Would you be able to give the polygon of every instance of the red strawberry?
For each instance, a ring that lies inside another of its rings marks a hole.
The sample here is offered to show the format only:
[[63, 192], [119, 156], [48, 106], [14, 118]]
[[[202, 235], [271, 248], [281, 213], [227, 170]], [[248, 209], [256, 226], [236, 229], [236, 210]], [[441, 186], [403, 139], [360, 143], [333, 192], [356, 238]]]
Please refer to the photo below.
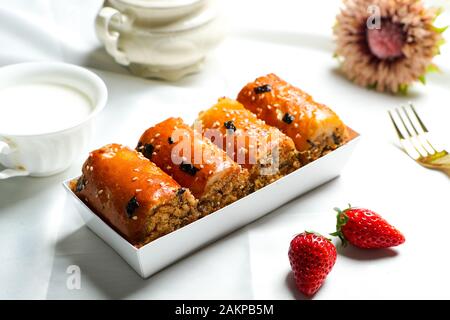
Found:
[[337, 208], [334, 209], [338, 212], [337, 217], [337, 231], [330, 235], [337, 236], [341, 239], [344, 246], [349, 242], [353, 245], [362, 248], [386, 248], [400, 245], [405, 242], [405, 238], [401, 232], [391, 225], [378, 214], [370, 210], [362, 208], [354, 208], [349, 205], [349, 208], [342, 211]]
[[330, 240], [321, 235], [305, 231], [297, 236], [291, 241], [288, 255], [298, 290], [308, 296], [315, 294], [321, 286], [334, 265], [336, 260], [336, 248]]

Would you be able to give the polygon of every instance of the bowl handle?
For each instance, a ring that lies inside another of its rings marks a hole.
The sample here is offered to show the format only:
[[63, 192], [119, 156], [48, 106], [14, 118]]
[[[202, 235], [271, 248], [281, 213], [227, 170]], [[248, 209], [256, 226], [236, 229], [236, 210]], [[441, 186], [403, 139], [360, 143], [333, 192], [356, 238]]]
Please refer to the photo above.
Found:
[[109, 25], [112, 18], [117, 17], [121, 23], [123, 23], [128, 20], [128, 17], [117, 10], [117, 9], [109, 7], [103, 7], [100, 11], [97, 17], [96, 22], [96, 27], [98, 35], [103, 41], [105, 45], [106, 51], [112, 56], [113, 56], [117, 63], [127, 66], [131, 63], [125, 53], [118, 48], [118, 44], [120, 35], [118, 31], [110, 31]]
[[[8, 168], [1, 171], [0, 172], [0, 180], [5, 179], [6, 179], [17, 176], [25, 176], [29, 175], [29, 172], [24, 169], [12, 169]], [[8, 143], [4, 141], [0, 141], [0, 155], [8, 155], [14, 152], [15, 151]]]

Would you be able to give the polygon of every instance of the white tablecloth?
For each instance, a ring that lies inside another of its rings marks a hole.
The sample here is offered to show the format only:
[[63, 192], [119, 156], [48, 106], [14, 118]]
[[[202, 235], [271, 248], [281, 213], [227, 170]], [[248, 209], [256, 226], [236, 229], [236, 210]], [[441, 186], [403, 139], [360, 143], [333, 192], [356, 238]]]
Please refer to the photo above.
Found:
[[[105, 53], [94, 34], [93, 21], [101, 1], [55, 1], [2, 0], [0, 4], [0, 65], [32, 60], [58, 60], [89, 67], [104, 79], [109, 89], [109, 104], [97, 121], [97, 132], [91, 148], [114, 141], [134, 145], [141, 132], [150, 125], [174, 114], [192, 122], [198, 111], [211, 105], [218, 96], [234, 96], [243, 84], [264, 73], [276, 72], [313, 94], [317, 99], [331, 105], [349, 125], [361, 133], [363, 138], [341, 177], [285, 205], [264, 218], [214, 243], [146, 280], [141, 279], [116, 253], [86, 228], [66, 198], [60, 182], [78, 174], [84, 155], [66, 172], [47, 178], [18, 178], [0, 182], [0, 298], [195, 298], [302, 298], [294, 290], [287, 257], [289, 241], [293, 235], [306, 229], [327, 233], [335, 229], [333, 206], [345, 206], [347, 202], [375, 209], [405, 233], [408, 242], [396, 249], [365, 252], [351, 248], [341, 250], [337, 263], [316, 298], [450, 298], [448, 291], [450, 259], [447, 247], [447, 230], [450, 223], [449, 179], [441, 173], [424, 169], [406, 157], [396, 146], [396, 138], [385, 111], [410, 99], [415, 102], [429, 127], [449, 144], [450, 51], [447, 45], [437, 60], [446, 73], [432, 76], [428, 87], [417, 86], [409, 98], [382, 95], [353, 86], [336, 73], [336, 62], [331, 58], [333, 45], [330, 32], [340, 2], [327, 0], [309, 1], [223, 1], [224, 8], [231, 20], [231, 33], [222, 46], [209, 56], [203, 72], [174, 83], [145, 80], [131, 76]], [[78, 265], [82, 272], [80, 290], [67, 290], [67, 269], [69, 265]]]

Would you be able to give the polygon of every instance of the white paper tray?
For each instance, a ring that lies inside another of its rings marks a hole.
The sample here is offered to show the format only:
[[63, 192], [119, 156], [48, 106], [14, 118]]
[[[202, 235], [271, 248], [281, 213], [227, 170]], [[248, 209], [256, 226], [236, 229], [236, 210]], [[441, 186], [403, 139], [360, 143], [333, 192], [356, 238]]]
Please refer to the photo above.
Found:
[[89, 209], [72, 191], [69, 186], [69, 182], [74, 179], [67, 180], [63, 184], [78, 211], [88, 227], [108, 244], [139, 274], [145, 279], [165, 267], [205, 245], [261, 217], [294, 198], [338, 176], [351, 154], [359, 139], [357, 134], [351, 141], [332, 152], [265, 187], [201, 219], [171, 233], [153, 241], [138, 249], [132, 245]]

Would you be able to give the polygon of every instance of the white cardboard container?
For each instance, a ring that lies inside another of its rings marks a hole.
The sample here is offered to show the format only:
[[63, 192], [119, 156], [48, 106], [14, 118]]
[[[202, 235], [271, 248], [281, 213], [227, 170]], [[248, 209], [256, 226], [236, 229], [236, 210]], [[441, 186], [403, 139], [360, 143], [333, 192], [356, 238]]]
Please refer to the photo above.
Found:
[[109, 245], [140, 275], [144, 278], [148, 277], [185, 256], [215, 240], [269, 213], [287, 202], [312, 189], [325, 183], [338, 176], [351, 154], [360, 137], [356, 133], [355, 137], [344, 145], [269, 185], [213, 213], [175, 231], [153, 241], [138, 249], [132, 245], [114, 230], [85, 205], [72, 191], [69, 186], [71, 179], [64, 182], [63, 184], [79, 213], [88, 227]]

